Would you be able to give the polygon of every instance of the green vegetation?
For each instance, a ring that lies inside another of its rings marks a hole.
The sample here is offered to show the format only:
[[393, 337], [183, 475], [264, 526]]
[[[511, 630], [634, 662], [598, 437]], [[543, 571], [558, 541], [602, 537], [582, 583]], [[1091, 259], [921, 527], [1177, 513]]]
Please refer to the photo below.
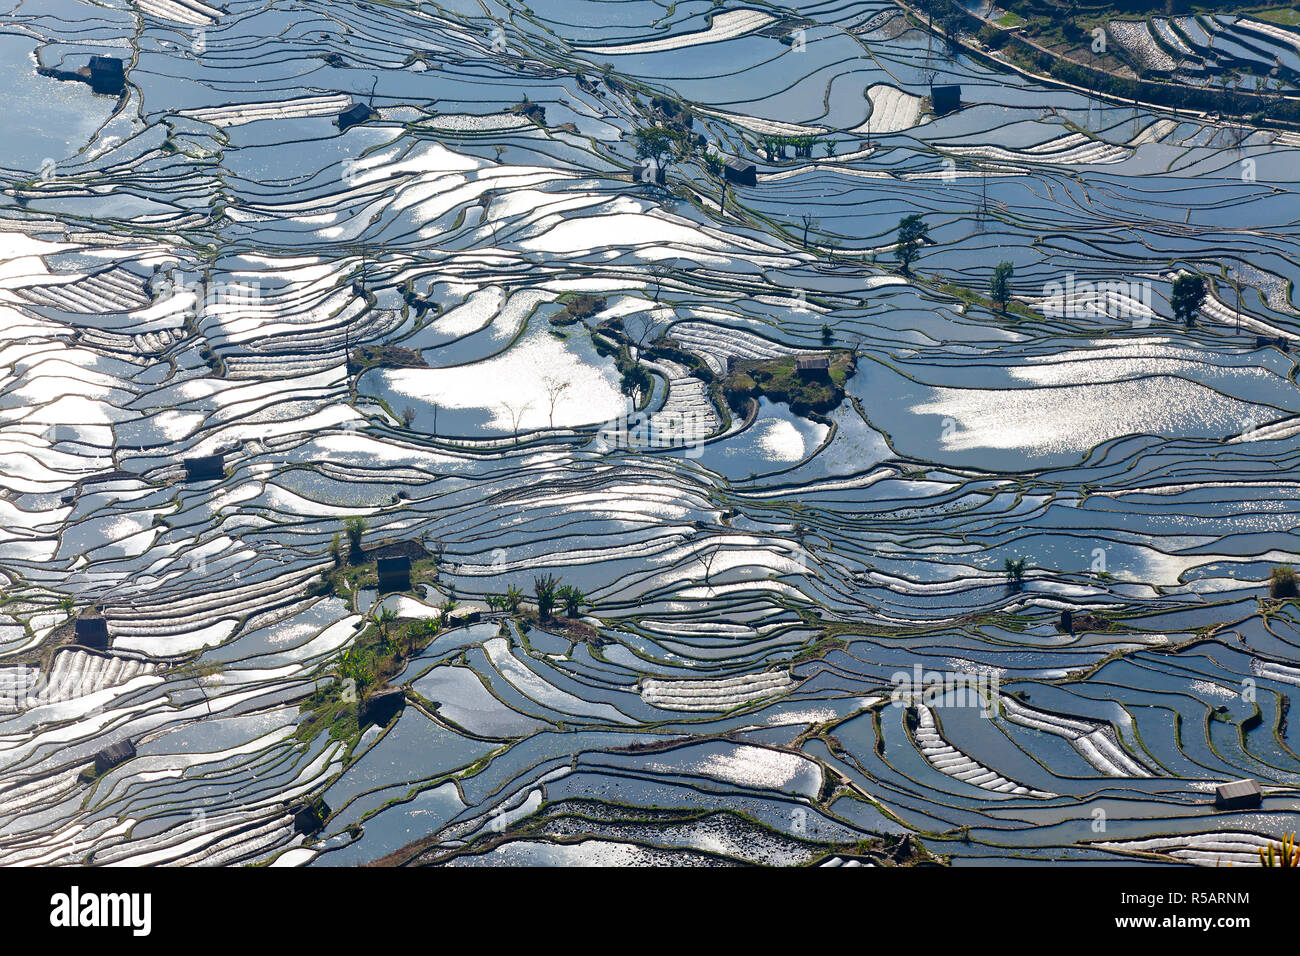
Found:
[[553, 574], [534, 576], [534, 591], [537, 602], [539, 618], [544, 621], [551, 619], [557, 598], [557, 591], [560, 585]]
[[1284, 835], [1281, 844], [1268, 843], [1267, 847], [1262, 847], [1258, 850], [1262, 867], [1300, 867], [1300, 846], [1296, 845], [1295, 833]]
[[1009, 591], [1017, 592], [1023, 589], [1025, 573], [1028, 566], [1028, 559], [1024, 556], [1014, 560], [1010, 558], [1005, 559], [1004, 565]]
[[668, 166], [674, 161], [687, 154], [689, 145], [685, 132], [679, 128], [667, 126], [658, 126], [649, 128], [638, 128], [633, 132], [636, 159], [653, 164], [657, 182], [663, 182]]
[[903, 274], [910, 274], [911, 263], [915, 260], [923, 243], [928, 239], [928, 228], [919, 212], [903, 217], [899, 222], [895, 256], [900, 265], [900, 269]]
[[[1232, 82], [1233, 63], [1227, 60], [1205, 85], [1173, 81], [1168, 75], [1152, 69], [1118, 43], [1098, 44], [1093, 33], [1114, 19], [1141, 20], [1147, 16], [1175, 16], [1212, 11], [1247, 13], [1247, 5], [1229, 0], [1141, 0], [1117, 0], [1065, 7], [1051, 0], [1000, 0], [998, 7], [1006, 11], [996, 24], [984, 21], [954, 0], [903, 0], [920, 13], [919, 21], [943, 31], [950, 48], [966, 47], [977, 52], [998, 51], [1001, 59], [1023, 70], [1121, 101], [1245, 117], [1258, 124], [1274, 120], [1300, 123], [1300, 101], [1267, 89], [1248, 90]], [[1289, 26], [1300, 26], [1300, 14], [1289, 8], [1249, 11], [1250, 16]], [[1297, 80], [1296, 71], [1282, 67], [1282, 79]]]
[[1273, 568], [1270, 574], [1270, 596], [1275, 599], [1282, 599], [1300, 597], [1300, 592], [1297, 587], [1297, 577], [1294, 568], [1287, 563]]
[[792, 664], [798, 664], [823, 658], [830, 652], [834, 650], [843, 650], [849, 645], [845, 640], [832, 636], [822, 636], [796, 653], [792, 659]]
[[1012, 262], [1004, 261], [997, 264], [990, 282], [990, 298], [1000, 311], [1005, 312], [1012, 295], [1011, 280], [1014, 274], [1014, 268]]
[[332, 668], [334, 680], [323, 687], [319, 686], [301, 705], [302, 718], [296, 732], [299, 739], [310, 739], [327, 729], [332, 739], [352, 739], [361, 729], [360, 716], [363, 703], [373, 695], [387, 689], [390, 680], [401, 673], [407, 661], [428, 646], [444, 628], [452, 624], [451, 614], [456, 602], [450, 600], [442, 606], [440, 618], [400, 619], [393, 610], [386, 608], [370, 621], [352, 643], [335, 657]]
[[824, 414], [839, 406], [845, 395], [845, 386], [856, 370], [856, 361], [851, 350], [839, 350], [829, 356], [829, 368], [823, 372], [799, 371], [796, 356], [765, 360], [753, 360], [733, 362], [731, 370], [723, 384], [723, 392], [728, 405], [738, 414], [743, 413], [750, 400], [763, 396], [774, 402], [786, 403], [797, 415]]
[[1170, 303], [1176, 320], [1180, 320], [1187, 326], [1193, 325], [1196, 317], [1206, 297], [1205, 280], [1201, 275], [1180, 275], [1173, 283]]
[[1249, 14], [1255, 18], [1286, 26], [1300, 26], [1300, 12], [1293, 8], [1284, 8], [1254, 11]]
[[586, 596], [581, 590], [574, 586], [564, 585], [556, 589], [555, 596], [564, 606], [566, 616], [572, 618], [578, 616], [582, 604], [586, 603]]
[[636, 362], [632, 362], [622, 369], [620, 380], [620, 388], [623, 393], [630, 396], [635, 394], [639, 390], [644, 395], [648, 394], [652, 385], [652, 378], [648, 370]]
[[580, 320], [592, 317], [606, 307], [606, 298], [583, 293], [572, 297], [567, 301], [564, 313], [553, 317], [551, 321], [555, 324], [572, 324]]
[[777, 161], [785, 157], [787, 149], [793, 148], [795, 158], [811, 158], [814, 149], [821, 141], [817, 136], [798, 136], [766, 135], [760, 140], [759, 145], [769, 162]]
[[370, 368], [382, 367], [395, 368], [426, 368], [429, 364], [417, 350], [395, 345], [365, 345], [352, 350], [348, 358], [349, 370], [355, 373]]
[[362, 547], [362, 539], [368, 525], [363, 517], [353, 516], [345, 520], [344, 527], [349, 543], [349, 562], [353, 564], [361, 564], [364, 560], [364, 551]]

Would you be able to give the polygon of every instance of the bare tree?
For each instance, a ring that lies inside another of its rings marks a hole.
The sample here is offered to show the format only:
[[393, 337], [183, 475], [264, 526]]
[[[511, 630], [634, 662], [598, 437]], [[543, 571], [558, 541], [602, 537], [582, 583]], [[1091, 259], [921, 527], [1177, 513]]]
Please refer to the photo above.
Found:
[[549, 426], [554, 429], [554, 413], [559, 400], [562, 395], [570, 386], [571, 382], [558, 380], [548, 376], [543, 382], [549, 399]]
[[518, 444], [520, 423], [522, 417], [531, 407], [531, 403], [514, 404], [507, 402], [500, 403], [506, 410], [511, 417], [515, 442]]
[[820, 225], [819, 221], [809, 214], [805, 213], [801, 218], [803, 226], [803, 244], [806, 249], [808, 246], [808, 235], [811, 227]]
[[663, 263], [658, 263], [650, 267], [651, 284], [653, 288], [653, 300], [658, 303], [663, 282], [671, 270], [669, 266]]
[[933, 93], [934, 83], [938, 76], [938, 71], [932, 68], [923, 70], [922, 77], [926, 82], [929, 89], [932, 101], [933, 101]]
[[205, 685], [214, 677], [220, 673], [220, 665], [210, 661], [200, 662], [197, 658], [179, 667], [177, 673], [182, 679], [191, 680], [204, 697], [207, 713], [211, 716], [211, 700]]
[[721, 547], [714, 546], [697, 554], [697, 557], [704, 567], [705, 573], [704, 581], [706, 585], [711, 587], [711, 578], [714, 565], [721, 551]]
[[624, 321], [624, 329], [640, 349], [657, 338], [662, 327], [660, 323], [651, 312], [646, 312]]

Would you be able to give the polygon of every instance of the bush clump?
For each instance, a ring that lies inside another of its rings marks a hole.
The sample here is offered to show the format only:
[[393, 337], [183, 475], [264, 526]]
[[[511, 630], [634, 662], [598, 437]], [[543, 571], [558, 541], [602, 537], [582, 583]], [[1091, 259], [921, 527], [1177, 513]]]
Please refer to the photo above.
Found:
[[1270, 573], [1270, 597], [1277, 599], [1292, 598], [1300, 596], [1300, 590], [1298, 590], [1296, 573], [1292, 565], [1283, 565], [1275, 566]]

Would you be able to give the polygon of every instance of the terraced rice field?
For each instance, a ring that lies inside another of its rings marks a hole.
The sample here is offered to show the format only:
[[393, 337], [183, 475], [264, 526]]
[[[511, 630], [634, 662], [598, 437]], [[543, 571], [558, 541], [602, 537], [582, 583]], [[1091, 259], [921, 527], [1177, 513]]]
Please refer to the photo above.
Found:
[[[1270, 569], [1298, 558], [1300, 392], [1296, 388], [1299, 136], [1117, 107], [948, 54], [887, 3], [482, 2], [66, 0], [4, 5], [0, 70], [10, 92], [0, 225], [0, 864], [366, 864], [880, 864], [902, 837], [952, 863], [1257, 864], [1256, 847], [1297, 829], [1300, 760], [1289, 710], [1300, 685], [1300, 606], [1268, 597]], [[821, 416], [765, 398], [728, 410], [720, 387], [736, 361], [791, 362], [834, 349], [856, 353], [845, 401]], [[386, 683], [404, 694], [399, 716], [360, 728], [354, 711], [333, 722], [317, 705], [345, 683], [341, 659], [389, 622], [429, 638], [401, 654]], [[385, 594], [334, 569], [346, 519], [364, 518], [364, 549], [407, 547], [422, 555], [410, 591]], [[641, 179], [634, 132], [667, 122], [683, 106], [703, 143], [668, 165], [665, 185]], [[128, 82], [121, 100], [35, 70], [84, 68], [90, 54], [123, 58]], [[550, 574], [586, 595], [563, 623], [530, 615], [535, 578]], [[1129, 31], [1134, 48], [1204, 60], [1190, 25], [1154, 20], [1161, 41]], [[1208, 297], [1194, 326], [1172, 321], [1171, 282], [1186, 272], [1206, 276]], [[894, 263], [897, 223], [918, 212], [930, 231], [909, 275]], [[1264, 787], [1259, 809], [1216, 811], [1214, 785], [1249, 776]], [[1228, 22], [1214, 51], [1248, 31], [1285, 58], [1292, 30]], [[705, 146], [755, 166], [755, 185], [721, 184]], [[993, 308], [988, 283], [998, 261], [1014, 264], [1012, 308]], [[93, 606], [105, 621], [105, 646], [75, 643], [73, 621]], [[932, 84], [960, 84], [962, 108], [938, 117], [929, 110]], [[771, 136], [817, 136], [811, 155], [768, 155]], [[189, 478], [185, 460], [221, 454], [216, 476]], [[327, 812], [304, 828], [297, 809], [320, 797]], [[95, 756], [122, 742], [130, 755], [105, 769]], [[513, 613], [496, 600], [514, 586], [526, 596]], [[1005, 562], [1023, 559], [1023, 586], [1009, 585]], [[980, 684], [973, 706], [951, 682]]]

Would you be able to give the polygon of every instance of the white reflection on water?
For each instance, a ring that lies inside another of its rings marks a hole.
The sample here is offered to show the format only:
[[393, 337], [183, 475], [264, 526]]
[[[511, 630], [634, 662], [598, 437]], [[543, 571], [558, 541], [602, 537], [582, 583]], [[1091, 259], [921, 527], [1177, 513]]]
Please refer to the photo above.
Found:
[[759, 447], [765, 452], [767, 459], [777, 461], [800, 461], [805, 455], [806, 447], [804, 437], [791, 422], [781, 419], [770, 419], [759, 425], [760, 433], [758, 440]]
[[913, 412], [955, 419], [957, 427], [946, 431], [941, 439], [944, 449], [958, 451], [980, 448], [1020, 448], [1039, 454], [1086, 451], [1111, 438], [1134, 433], [1224, 435], [1270, 420], [1275, 414], [1259, 406], [1229, 398], [1202, 386], [1177, 377], [1160, 376], [1134, 381], [1052, 388], [995, 391], [937, 388], [931, 401], [913, 406]]
[[573, 427], [609, 421], [622, 414], [624, 402], [613, 367], [599, 368], [586, 364], [560, 340], [539, 326], [506, 352], [470, 365], [439, 369], [393, 369], [384, 371], [383, 379], [394, 395], [454, 409], [484, 409], [492, 415], [487, 427], [507, 433], [514, 429], [513, 418], [505, 406], [528, 406], [520, 418], [520, 430], [544, 428], [550, 424], [550, 399], [547, 388], [548, 381], [569, 383], [556, 402], [554, 418], [555, 427]]

